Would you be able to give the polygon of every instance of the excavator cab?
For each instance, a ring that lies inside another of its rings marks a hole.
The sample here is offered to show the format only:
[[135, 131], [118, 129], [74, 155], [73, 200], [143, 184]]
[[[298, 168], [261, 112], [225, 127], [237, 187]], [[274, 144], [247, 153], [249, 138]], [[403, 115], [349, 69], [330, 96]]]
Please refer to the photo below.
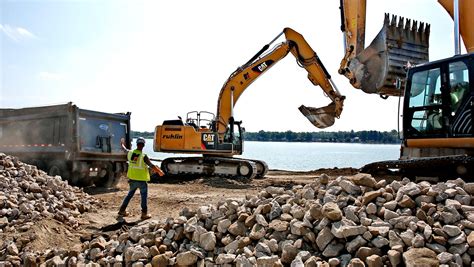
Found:
[[430, 25], [394, 15], [385, 14], [383, 27], [369, 46], [364, 48], [365, 32], [366, 0], [341, 0], [341, 26], [345, 39], [345, 54], [340, 66], [339, 73], [348, 78], [352, 86], [370, 94], [378, 94], [383, 97], [403, 95], [407, 67], [427, 62], [429, 58], [428, 54]]
[[[473, 128], [472, 111], [472, 104], [474, 100], [474, 85], [471, 80], [474, 73], [474, 53], [437, 61], [409, 69], [408, 76], [405, 101], [404, 106], [404, 138], [409, 139], [432, 138], [441, 138], [474, 137]], [[455, 138], [449, 142], [456, 142]]]

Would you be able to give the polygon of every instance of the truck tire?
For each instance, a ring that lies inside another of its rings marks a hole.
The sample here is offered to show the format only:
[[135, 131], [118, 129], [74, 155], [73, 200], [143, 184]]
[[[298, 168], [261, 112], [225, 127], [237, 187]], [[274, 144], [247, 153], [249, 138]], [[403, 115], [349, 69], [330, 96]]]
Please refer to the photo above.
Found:
[[48, 167], [48, 175], [53, 176], [53, 177], [57, 175], [61, 176], [63, 180], [65, 180], [69, 181], [70, 177], [70, 173], [68, 169], [67, 168], [66, 163], [62, 161], [54, 160], [56, 161], [51, 162]]
[[113, 168], [111, 164], [107, 164], [107, 173], [105, 177], [96, 181], [95, 184], [98, 187], [102, 187], [108, 189], [114, 189], [117, 185], [119, 182], [122, 175], [122, 173], [120, 172], [114, 172]]
[[107, 179], [104, 179], [102, 184], [98, 185], [100, 186], [109, 189], [115, 189], [118, 184], [119, 183], [122, 176], [122, 173], [115, 173], [113, 172], [109, 175], [108, 175]]

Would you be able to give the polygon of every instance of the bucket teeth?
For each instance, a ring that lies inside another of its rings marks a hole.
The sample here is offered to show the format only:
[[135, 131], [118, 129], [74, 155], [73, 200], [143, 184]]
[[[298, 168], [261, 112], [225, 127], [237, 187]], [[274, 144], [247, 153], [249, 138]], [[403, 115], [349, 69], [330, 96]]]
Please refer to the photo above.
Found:
[[390, 28], [393, 31], [394, 35], [396, 30], [398, 36], [399, 35], [407, 40], [416, 40], [415, 43], [422, 44], [427, 44], [430, 32], [430, 24], [395, 15], [389, 16], [391, 14], [385, 13], [384, 23], [384, 27]]

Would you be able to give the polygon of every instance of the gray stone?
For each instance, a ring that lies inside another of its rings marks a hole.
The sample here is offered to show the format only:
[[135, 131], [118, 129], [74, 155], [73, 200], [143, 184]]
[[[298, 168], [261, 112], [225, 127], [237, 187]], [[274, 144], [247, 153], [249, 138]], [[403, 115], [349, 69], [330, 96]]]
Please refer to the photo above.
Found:
[[137, 246], [132, 250], [133, 252], [131, 256], [131, 261], [133, 262], [137, 261], [141, 259], [146, 259], [150, 256], [152, 256], [149, 254], [149, 250], [150, 249], [139, 246]]
[[457, 236], [453, 237], [447, 240], [450, 245], [458, 245], [466, 242], [466, 234], [463, 232], [462, 232]]
[[178, 265], [182, 265], [184, 266], [188, 265], [192, 265], [196, 263], [198, 259], [199, 258], [190, 251], [186, 251], [184, 252], [178, 253], [178, 255], [176, 255], [176, 262]]
[[404, 264], [408, 267], [427, 266], [435, 266], [437, 267], [439, 265], [439, 261], [436, 257], [436, 253], [431, 250], [427, 248], [413, 248], [403, 253], [403, 260]]
[[258, 240], [264, 237], [266, 233], [266, 231], [265, 227], [260, 224], [255, 224], [252, 228], [250, 233], [249, 236], [252, 240]]
[[328, 257], [333, 257], [338, 256], [343, 249], [344, 249], [344, 245], [340, 243], [335, 243], [333, 242], [326, 246], [326, 247], [322, 253], [323, 256]]
[[243, 222], [235, 221], [237, 222], [235, 222], [229, 226], [228, 231], [232, 234], [236, 236], [245, 236], [245, 235], [247, 228]]
[[384, 217], [385, 221], [392, 220], [390, 219], [398, 218], [399, 216], [399, 214], [388, 209], [385, 209], [384, 213]]
[[454, 255], [447, 252], [443, 252], [437, 255], [437, 259], [439, 260], [439, 263], [444, 264], [446, 264], [453, 260], [454, 256]]
[[208, 251], [212, 251], [215, 249], [216, 243], [216, 237], [214, 233], [215, 232], [208, 232], [201, 235], [199, 240], [199, 244], [204, 250]]
[[354, 194], [360, 194], [361, 190], [359, 186], [357, 186], [350, 181], [348, 180], [342, 180], [339, 184], [340, 187], [345, 191], [350, 194], [356, 195]]
[[260, 242], [256, 245], [255, 249], [257, 258], [258, 257], [267, 256], [269, 256], [273, 253], [272, 252], [268, 245], [262, 242]]
[[269, 226], [268, 225], [268, 224], [264, 216], [260, 214], [257, 214], [256, 217], [256, 222], [261, 225], [265, 227]]
[[287, 230], [288, 230], [289, 223], [286, 221], [276, 220], [270, 221], [269, 228], [276, 230], [275, 231], [283, 232]]
[[333, 202], [329, 202], [329, 203], [324, 204], [322, 210], [322, 214], [327, 218], [332, 221], [338, 221], [342, 219], [342, 213], [337, 204]]
[[228, 219], [223, 219], [219, 221], [217, 225], [217, 230], [222, 233], [226, 233], [228, 229], [231, 224], [231, 221]]
[[451, 237], [458, 236], [460, 233], [461, 235], [461, 229], [459, 227], [452, 225], [444, 225], [442, 229], [447, 235]]
[[368, 187], [372, 188], [376, 188], [377, 183], [375, 179], [369, 174], [362, 173], [358, 173], [358, 174], [351, 176], [350, 177], [352, 181], [355, 185]]
[[290, 227], [291, 233], [295, 235], [299, 235], [301, 236], [306, 234], [309, 230], [305, 227], [305, 223], [300, 221], [297, 221], [293, 223], [290, 223]]
[[292, 262], [295, 258], [298, 253], [298, 249], [294, 246], [290, 244], [287, 244], [283, 247], [281, 257], [280, 259], [283, 264], [287, 264]]
[[335, 237], [340, 238], [346, 238], [351, 236], [362, 235], [366, 230], [367, 232], [367, 227], [360, 225], [357, 226], [343, 225], [339, 222], [336, 222], [332, 224], [331, 232]]
[[401, 253], [399, 251], [393, 250], [389, 250], [387, 253], [390, 264], [394, 267], [400, 265], [402, 258]]
[[385, 238], [381, 236], [378, 236], [375, 238], [370, 242], [376, 247], [379, 248], [381, 248], [385, 246], [389, 245], [389, 240], [388, 240]]
[[382, 258], [378, 255], [372, 255], [368, 257], [367, 256], [366, 262], [368, 267], [383, 267], [383, 265]]
[[433, 243], [428, 243], [424, 245], [426, 246], [426, 247], [430, 249], [439, 254], [439, 253], [446, 252], [446, 250], [445, 246], [439, 244]]
[[324, 227], [318, 234], [316, 238], [316, 243], [321, 252], [322, 251], [323, 251], [329, 243], [333, 240], [334, 236], [331, 232], [331, 229], [328, 227]]
[[257, 258], [257, 265], [260, 266], [274, 266], [274, 265], [279, 259], [278, 255], [273, 255], [271, 256], [265, 256]]
[[461, 255], [466, 252], [469, 248], [469, 245], [466, 243], [462, 243], [464, 244], [452, 245], [450, 246], [448, 250], [448, 252], [452, 253], [453, 254], [457, 254]]
[[371, 214], [372, 215], [377, 213], [377, 206], [373, 203], [369, 203], [366, 208], [366, 210], [367, 214]]
[[366, 245], [367, 243], [367, 242], [363, 237], [359, 236], [358, 236], [351, 241], [347, 243], [346, 244], [346, 250], [351, 253], [355, 253], [359, 248]]
[[234, 254], [219, 254], [215, 260], [215, 263], [218, 264], [229, 264], [233, 262], [236, 257], [236, 255]]

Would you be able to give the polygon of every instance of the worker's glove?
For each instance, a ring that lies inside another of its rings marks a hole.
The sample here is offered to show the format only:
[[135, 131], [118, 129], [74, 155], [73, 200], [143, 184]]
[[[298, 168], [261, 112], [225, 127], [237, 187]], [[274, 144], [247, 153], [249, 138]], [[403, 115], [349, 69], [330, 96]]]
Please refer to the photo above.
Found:
[[160, 176], [164, 176], [165, 175], [163, 171], [159, 168], [157, 166], [153, 166], [152, 171], [156, 173]]

